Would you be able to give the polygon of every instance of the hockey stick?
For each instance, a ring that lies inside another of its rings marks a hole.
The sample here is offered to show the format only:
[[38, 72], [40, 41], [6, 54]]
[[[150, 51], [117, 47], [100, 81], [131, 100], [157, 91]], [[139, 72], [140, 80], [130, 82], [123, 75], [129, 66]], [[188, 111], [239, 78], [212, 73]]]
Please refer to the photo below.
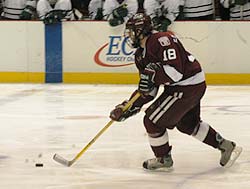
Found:
[[[53, 159], [57, 162], [65, 166], [66, 166], [70, 167], [76, 160], [80, 158], [85, 151], [103, 134], [112, 124], [114, 121], [115, 120], [110, 120], [96, 135], [79, 153], [71, 160], [67, 160], [61, 156], [57, 154], [54, 154]], [[140, 93], [136, 93], [136, 95], [132, 97], [132, 99], [124, 106], [123, 111], [123, 112], [125, 111], [140, 97]]]

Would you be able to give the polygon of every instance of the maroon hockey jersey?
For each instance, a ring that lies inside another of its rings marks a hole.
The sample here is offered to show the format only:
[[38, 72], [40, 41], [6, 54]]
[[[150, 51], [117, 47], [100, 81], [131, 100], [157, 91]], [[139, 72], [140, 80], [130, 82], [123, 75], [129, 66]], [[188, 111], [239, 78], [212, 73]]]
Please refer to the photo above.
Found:
[[141, 74], [148, 64], [153, 63], [157, 63], [161, 65], [161, 69], [157, 70], [154, 81], [157, 85], [163, 84], [173, 86], [182, 86], [195, 85], [201, 83], [205, 81], [205, 77], [200, 65], [193, 55], [186, 51], [181, 42], [170, 32], [161, 32], [150, 35], [146, 42], [146, 46], [144, 49], [139, 47], [135, 53], [135, 62], [138, 69]]

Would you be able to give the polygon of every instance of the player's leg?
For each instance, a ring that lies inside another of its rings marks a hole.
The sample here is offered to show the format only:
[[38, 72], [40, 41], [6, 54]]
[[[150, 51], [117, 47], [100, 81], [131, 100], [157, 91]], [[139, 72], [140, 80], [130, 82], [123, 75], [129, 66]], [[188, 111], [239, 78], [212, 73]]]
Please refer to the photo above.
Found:
[[177, 129], [183, 133], [190, 135], [202, 142], [212, 147], [220, 150], [221, 152], [221, 157], [220, 162], [221, 166], [230, 167], [238, 157], [242, 151], [241, 147], [237, 147], [235, 143], [235, 142], [228, 140], [224, 138], [216, 131], [210, 125], [203, 121], [200, 121], [200, 104], [198, 104], [185, 115], [177, 125]]
[[173, 129], [178, 122], [185, 113], [186, 109], [181, 106], [183, 103], [179, 102], [183, 94], [182, 92], [177, 92], [169, 93], [165, 91], [146, 111], [146, 114], [144, 118], [144, 125], [146, 129], [148, 134], [149, 142], [154, 153], [156, 158], [151, 159], [147, 160], [143, 163], [143, 168], [152, 170], [156, 169], [166, 168], [168, 169], [173, 167], [173, 161], [171, 155], [171, 147], [169, 144], [168, 134], [166, 129]]
[[158, 127], [149, 120], [147, 116], [145, 116], [144, 119], [144, 125], [146, 129], [148, 134], [148, 138], [151, 148], [155, 155], [155, 158], [149, 159], [143, 162], [143, 166], [145, 169], [154, 170], [164, 169], [165, 170], [169, 170], [171, 169], [173, 165], [173, 161], [171, 155], [171, 147], [169, 143], [168, 133], [166, 129]]

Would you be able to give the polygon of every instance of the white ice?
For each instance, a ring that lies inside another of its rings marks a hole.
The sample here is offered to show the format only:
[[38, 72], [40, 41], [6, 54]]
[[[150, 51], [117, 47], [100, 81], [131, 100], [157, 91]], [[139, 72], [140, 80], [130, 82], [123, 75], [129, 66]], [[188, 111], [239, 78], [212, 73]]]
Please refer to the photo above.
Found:
[[[234, 141], [243, 148], [242, 154], [233, 166], [227, 170], [219, 165], [220, 152], [217, 150], [203, 144], [190, 136], [184, 135], [175, 130], [169, 131], [170, 142], [173, 147], [174, 170], [170, 172], [149, 172], [142, 169], [142, 162], [146, 159], [153, 157], [142, 122], [143, 112], [121, 123], [115, 123], [70, 167], [65, 167], [51, 159], [56, 152], [70, 161], [96, 134], [109, 120], [109, 112], [114, 106], [130, 96], [137, 86], [131, 85], [74, 85], [52, 84], [0, 84], [0, 189], [165, 189], [250, 189], [250, 183], [250, 98], [250, 86], [209, 86], [202, 102], [202, 119], [210, 124], [225, 137]], [[35, 167], [35, 163], [43, 163], [44, 167]]]

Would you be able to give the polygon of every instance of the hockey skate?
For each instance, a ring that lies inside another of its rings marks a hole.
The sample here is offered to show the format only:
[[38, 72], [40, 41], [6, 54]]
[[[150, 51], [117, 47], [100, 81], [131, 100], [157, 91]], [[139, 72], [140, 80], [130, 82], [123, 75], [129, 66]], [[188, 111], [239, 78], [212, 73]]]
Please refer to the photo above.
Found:
[[163, 157], [158, 157], [144, 161], [143, 164], [143, 168], [147, 169], [148, 170], [154, 170], [167, 171], [171, 171], [173, 168], [173, 161], [171, 155], [172, 154], [169, 154]]
[[218, 148], [221, 152], [221, 154], [220, 165], [227, 168], [232, 166], [233, 164], [239, 156], [242, 151], [242, 147], [236, 146], [237, 145], [233, 142], [225, 139], [223, 139], [221, 143], [220, 143]]

